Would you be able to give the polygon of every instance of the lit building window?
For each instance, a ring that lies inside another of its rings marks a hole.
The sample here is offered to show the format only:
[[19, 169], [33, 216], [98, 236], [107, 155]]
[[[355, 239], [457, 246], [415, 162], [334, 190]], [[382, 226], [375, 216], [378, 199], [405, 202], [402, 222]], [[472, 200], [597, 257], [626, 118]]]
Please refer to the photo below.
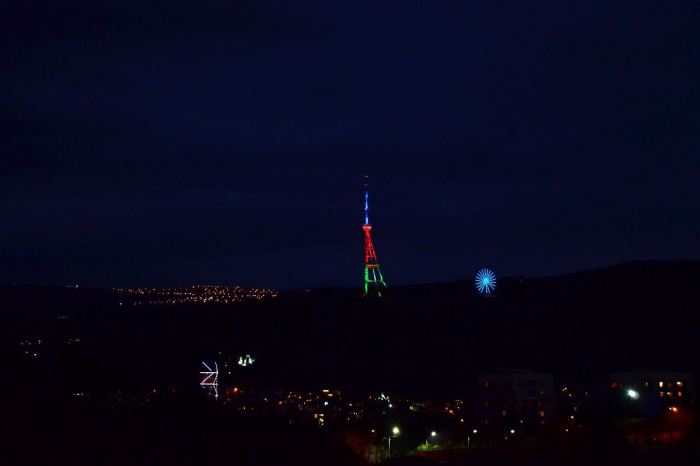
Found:
[[504, 411], [503, 409], [502, 414], [504, 417], [507, 415], [507, 411], [505, 410]]
[[679, 391], [678, 394], [679, 397], [682, 396], [682, 392]]
[[543, 411], [539, 411], [538, 414], [540, 417], [544, 417], [545, 416], [545, 412]]
[[659, 387], [662, 388], [663, 387], [663, 383], [661, 380], [659, 383]]
[[484, 384], [484, 387], [487, 388], [488, 388], [489, 385], [487, 380]]
[[678, 387], [682, 387], [683, 386], [683, 382], [679, 381], [678, 380], [677, 385]]

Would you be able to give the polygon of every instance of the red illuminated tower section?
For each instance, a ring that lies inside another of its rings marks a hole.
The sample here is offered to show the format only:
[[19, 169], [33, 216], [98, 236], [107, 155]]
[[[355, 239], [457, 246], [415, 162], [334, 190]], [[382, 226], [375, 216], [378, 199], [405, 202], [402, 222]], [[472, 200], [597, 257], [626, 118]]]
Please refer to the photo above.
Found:
[[374, 248], [372, 242], [370, 234], [372, 226], [369, 222], [369, 218], [368, 213], [369, 209], [368, 204], [368, 186], [365, 182], [366, 193], [365, 194], [365, 222], [362, 227], [365, 233], [365, 267], [364, 274], [365, 278], [364, 293], [365, 296], [371, 296], [376, 295], [380, 297], [387, 291], [387, 286], [382, 277]]

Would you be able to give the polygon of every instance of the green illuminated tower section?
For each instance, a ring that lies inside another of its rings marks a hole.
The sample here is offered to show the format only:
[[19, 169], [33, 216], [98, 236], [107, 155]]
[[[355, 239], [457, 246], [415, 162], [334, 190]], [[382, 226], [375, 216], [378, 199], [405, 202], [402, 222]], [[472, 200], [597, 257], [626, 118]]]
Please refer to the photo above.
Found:
[[364, 293], [365, 296], [371, 296], [376, 295], [380, 297], [387, 291], [387, 286], [382, 277], [374, 248], [372, 242], [370, 234], [372, 226], [369, 222], [369, 218], [368, 213], [369, 209], [368, 204], [368, 186], [366, 182], [365, 186], [366, 190], [365, 197], [365, 222], [362, 227], [365, 233], [365, 261], [364, 278], [365, 276]]

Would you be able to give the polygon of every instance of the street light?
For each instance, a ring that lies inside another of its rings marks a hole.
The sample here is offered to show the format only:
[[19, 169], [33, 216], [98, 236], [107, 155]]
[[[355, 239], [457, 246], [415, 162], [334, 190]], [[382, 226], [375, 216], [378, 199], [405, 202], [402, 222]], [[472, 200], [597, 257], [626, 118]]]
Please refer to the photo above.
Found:
[[[435, 437], [437, 435], [435, 431], [432, 431], [430, 435], [431, 437]], [[428, 438], [426, 438], [426, 446], [428, 446]]]
[[631, 390], [628, 390], [627, 395], [631, 398], [635, 400], [639, 399], [640, 395], [637, 391], [633, 390], [629, 389]]
[[[391, 440], [392, 436], [390, 433], [388, 437], [388, 442], [389, 458], [391, 458]], [[400, 431], [397, 426], [392, 429], [392, 434], [393, 432], [394, 436], [398, 436], [400, 432]]]
[[674, 422], [679, 411], [678, 407], [674, 406], [670, 407], [669, 406], [669, 411], [673, 412], [672, 413], [669, 418], [669, 437], [670, 443], [673, 443]]

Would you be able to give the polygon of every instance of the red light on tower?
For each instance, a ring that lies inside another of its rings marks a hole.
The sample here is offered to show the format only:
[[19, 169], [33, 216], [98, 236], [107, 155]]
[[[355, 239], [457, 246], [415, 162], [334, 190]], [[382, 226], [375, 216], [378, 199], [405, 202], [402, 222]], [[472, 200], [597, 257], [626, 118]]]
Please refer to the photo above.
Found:
[[365, 277], [364, 296], [370, 296], [376, 293], [380, 298], [382, 295], [382, 289], [387, 292], [387, 286], [382, 277], [374, 248], [372, 242], [370, 234], [372, 227], [369, 221], [368, 213], [369, 209], [368, 204], [368, 189], [367, 176], [365, 176], [365, 187], [366, 191], [365, 196], [365, 221], [362, 228], [365, 233]]

